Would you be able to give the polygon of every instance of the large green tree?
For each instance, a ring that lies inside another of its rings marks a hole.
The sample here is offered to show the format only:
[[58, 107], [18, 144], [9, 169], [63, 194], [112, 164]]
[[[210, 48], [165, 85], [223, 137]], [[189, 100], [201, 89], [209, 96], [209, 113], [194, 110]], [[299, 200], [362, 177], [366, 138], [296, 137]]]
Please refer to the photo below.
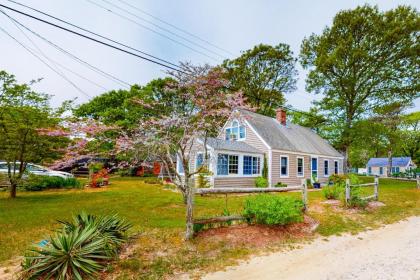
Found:
[[417, 165], [420, 165], [420, 111], [417, 111], [404, 116], [400, 125], [401, 127], [401, 138], [403, 139], [401, 142], [401, 149], [405, 156], [409, 156], [415, 161]]
[[304, 39], [301, 47], [300, 60], [304, 68], [309, 70], [306, 87], [308, 91], [323, 95], [323, 99], [316, 103], [330, 120], [334, 122], [339, 132], [338, 148], [344, 151], [347, 160], [351, 144], [358, 139], [354, 137], [354, 124], [358, 121], [367, 117], [378, 108], [394, 102], [409, 104], [419, 96], [420, 86], [419, 82], [420, 78], [419, 64], [420, 42], [418, 36], [420, 29], [420, 22], [419, 13], [412, 7], [400, 6], [390, 11], [382, 12], [376, 7], [365, 5], [355, 9], [341, 11], [334, 17], [332, 26], [325, 28], [321, 34], [314, 34]]
[[[160, 115], [168, 114], [172, 107], [174, 100], [174, 96], [171, 91], [165, 89], [175, 81], [171, 78], [154, 79], [145, 86], [134, 85], [128, 90], [113, 90], [97, 96], [90, 101], [81, 105], [74, 110], [74, 115], [78, 117], [92, 118], [109, 125], [119, 125], [122, 129], [129, 130], [135, 128], [142, 119], [152, 117], [156, 117]], [[150, 103], [160, 101], [165, 105], [158, 108], [154, 107], [146, 107], [138, 106], [137, 102], [144, 104]]]
[[26, 167], [29, 162], [38, 163], [56, 159], [61, 156], [62, 150], [69, 140], [65, 137], [50, 134], [47, 132], [57, 127], [60, 121], [59, 115], [61, 111], [53, 111], [50, 107], [48, 101], [50, 97], [48, 95], [36, 92], [31, 89], [30, 84], [18, 84], [14, 76], [9, 74], [4, 71], [0, 71], [0, 159], [6, 162], [8, 169], [7, 177], [10, 183], [10, 195], [12, 198], [16, 197], [16, 189], [26, 171]]
[[288, 44], [279, 44], [275, 46], [260, 44], [251, 49], [246, 51], [238, 58], [231, 60], [225, 60], [222, 66], [226, 69], [227, 77], [230, 83], [230, 88], [234, 91], [242, 91], [249, 105], [256, 108], [259, 113], [270, 116], [274, 116], [276, 108], [285, 105], [285, 99], [284, 94], [294, 91], [296, 87], [297, 73], [295, 67], [296, 61]]

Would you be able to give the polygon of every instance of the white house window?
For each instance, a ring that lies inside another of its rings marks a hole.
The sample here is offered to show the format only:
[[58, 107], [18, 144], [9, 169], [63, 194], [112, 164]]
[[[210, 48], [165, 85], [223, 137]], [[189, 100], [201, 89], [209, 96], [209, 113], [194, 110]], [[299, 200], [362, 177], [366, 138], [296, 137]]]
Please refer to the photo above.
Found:
[[177, 165], [178, 173], [180, 174], [184, 174], [184, 168], [181, 160], [178, 156], [177, 158]]
[[234, 120], [231, 124], [231, 127], [227, 127], [225, 131], [225, 139], [228, 140], [241, 140], [245, 139], [246, 135], [246, 131], [245, 126], [241, 125], [240, 125], [238, 121]]
[[247, 175], [258, 174], [260, 173], [260, 159], [259, 157], [247, 156], [243, 156], [243, 175]]
[[280, 161], [280, 176], [283, 177], [287, 177], [288, 175], [288, 168], [289, 170], [288, 163], [288, 157], [286, 156], [281, 156]]
[[239, 157], [236, 155], [229, 155], [229, 174], [238, 174], [239, 166]]
[[393, 174], [401, 172], [400, 171], [400, 167], [392, 167], [391, 169]]
[[204, 154], [205, 153], [197, 153], [196, 158], [196, 170], [200, 170], [198, 169], [204, 165], [208, 166], [208, 162], [207, 164]]
[[329, 162], [328, 160], [324, 160], [324, 176], [328, 176], [329, 174]]
[[220, 175], [238, 174], [239, 166], [239, 158], [237, 155], [219, 154], [218, 153], [217, 168], [217, 174]]
[[303, 177], [304, 175], [304, 159], [301, 157], [297, 157], [297, 176], [299, 177]]
[[339, 172], [339, 168], [338, 161], [334, 161], [334, 174], [338, 174]]

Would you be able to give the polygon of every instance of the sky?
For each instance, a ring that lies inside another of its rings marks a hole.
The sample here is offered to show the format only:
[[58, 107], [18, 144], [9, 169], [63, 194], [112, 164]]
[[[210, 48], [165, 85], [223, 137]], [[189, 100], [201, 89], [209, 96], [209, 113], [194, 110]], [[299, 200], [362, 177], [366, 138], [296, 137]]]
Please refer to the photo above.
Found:
[[[107, 37], [171, 62], [188, 61], [194, 64], [205, 64], [217, 65], [225, 59], [238, 57], [241, 52], [261, 43], [273, 45], [280, 43], [289, 44], [295, 56], [299, 53], [301, 43], [304, 37], [314, 33], [319, 34], [325, 26], [331, 25], [334, 15], [341, 10], [354, 8], [365, 3], [376, 5], [382, 10], [392, 9], [399, 5], [410, 5], [420, 10], [420, 0], [402, 0], [360, 1], [338, 0], [285, 0], [281, 1], [269, 0], [257, 1], [235, 0], [179, 0], [175, 1], [149, 0], [16, 0], [22, 3], [78, 25]], [[4, 15], [0, 13], [0, 27], [2, 28], [49, 64], [50, 68], [41, 62], [0, 29], [0, 68], [15, 75], [19, 82], [28, 82], [34, 79], [44, 78], [33, 87], [38, 91], [53, 95], [50, 103], [55, 107], [65, 100], [77, 98], [76, 103], [82, 103], [108, 90], [125, 88], [120, 84], [95, 72], [59, 51], [21, 27], [25, 35]], [[165, 76], [165, 68], [95, 43], [7, 10], [1, 9], [26, 26], [72, 54], [105, 72], [127, 83], [144, 85], [152, 79]], [[306, 92], [305, 87], [306, 72], [297, 64], [299, 75], [297, 90], [286, 95], [287, 103], [300, 110], [308, 110], [312, 101], [322, 97]], [[32, 14], [36, 13], [5, 0], [0, 0], [0, 3]], [[419, 98], [410, 111], [420, 111], [420, 99]], [[122, 18], [98, 6], [99, 4], [126, 17]], [[127, 14], [108, 3], [122, 7], [132, 14]], [[125, 6], [124, 2], [139, 8], [144, 12]], [[156, 25], [171, 31], [177, 36], [160, 29]], [[157, 19], [163, 20], [173, 26], [165, 24]], [[61, 76], [50, 69], [57, 69]], [[189, 33], [182, 33], [179, 28]]]

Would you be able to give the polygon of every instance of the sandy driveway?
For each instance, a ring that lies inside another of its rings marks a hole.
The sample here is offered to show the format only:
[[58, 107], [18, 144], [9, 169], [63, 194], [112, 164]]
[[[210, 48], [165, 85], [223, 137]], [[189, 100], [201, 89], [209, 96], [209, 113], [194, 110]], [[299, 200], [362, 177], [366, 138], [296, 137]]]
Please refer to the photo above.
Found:
[[253, 258], [249, 262], [230, 268], [223, 272], [218, 272], [204, 276], [205, 280], [214, 280], [277, 279], [306, 279], [310, 280], [323, 279], [377, 279], [420, 280], [420, 217], [412, 217], [405, 221], [386, 226], [380, 229], [361, 233], [355, 236], [347, 235], [339, 237], [331, 237], [326, 241], [319, 239], [298, 249], [287, 252], [281, 252], [266, 256]]

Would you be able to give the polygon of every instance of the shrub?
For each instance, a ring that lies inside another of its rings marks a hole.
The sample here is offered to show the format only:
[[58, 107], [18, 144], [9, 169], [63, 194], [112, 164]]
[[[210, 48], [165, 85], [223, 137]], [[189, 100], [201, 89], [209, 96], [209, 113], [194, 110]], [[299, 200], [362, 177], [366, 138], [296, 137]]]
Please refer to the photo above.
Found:
[[352, 187], [351, 190], [350, 195], [350, 199], [348, 202], [348, 207], [358, 208], [362, 208], [363, 209], [368, 205], [368, 201], [364, 199], [360, 198], [362, 197], [362, 189], [359, 187]]
[[329, 180], [328, 181], [333, 184], [345, 184], [345, 182], [348, 177], [345, 175], [336, 174], [332, 174], [329, 178]]
[[27, 180], [22, 183], [22, 187], [26, 190], [31, 191], [40, 191], [45, 189], [60, 188], [77, 188], [81, 187], [81, 183], [75, 178], [64, 178], [53, 176], [43, 176], [30, 174]]
[[274, 225], [285, 225], [291, 223], [303, 221], [303, 202], [295, 198], [280, 196], [263, 194], [248, 198], [245, 202], [245, 205], [243, 214], [247, 221], [259, 224]]
[[356, 174], [348, 174], [347, 177], [348, 175], [348, 179], [350, 179], [350, 184], [353, 185], [361, 184], [362, 182]]
[[337, 183], [331, 186], [325, 186], [322, 188], [322, 192], [325, 198], [328, 199], [339, 199], [340, 195], [343, 193], [344, 189], [344, 185], [341, 183]]
[[82, 213], [74, 218], [74, 222], [61, 222], [64, 227], [60, 230], [46, 242], [46, 246], [32, 248], [26, 255], [22, 265], [24, 269], [24, 279], [84, 279], [88, 278], [92, 279], [96, 279], [97, 273], [106, 267], [106, 262], [112, 259], [116, 254], [128, 237], [126, 232], [132, 227], [129, 223], [115, 215], [99, 217]]
[[279, 182], [277, 183], [276, 183], [274, 187], [287, 187], [287, 184]]
[[255, 179], [255, 186], [258, 188], [264, 188], [268, 187], [268, 180], [265, 178], [260, 176]]
[[312, 181], [311, 179], [306, 179], [306, 183], [308, 188], [312, 189], [313, 188]]
[[148, 177], [144, 179], [144, 182], [148, 184], [162, 184], [162, 180], [156, 177]]
[[91, 162], [88, 166], [90, 173], [94, 173], [98, 172], [104, 168], [104, 164], [100, 162]]

